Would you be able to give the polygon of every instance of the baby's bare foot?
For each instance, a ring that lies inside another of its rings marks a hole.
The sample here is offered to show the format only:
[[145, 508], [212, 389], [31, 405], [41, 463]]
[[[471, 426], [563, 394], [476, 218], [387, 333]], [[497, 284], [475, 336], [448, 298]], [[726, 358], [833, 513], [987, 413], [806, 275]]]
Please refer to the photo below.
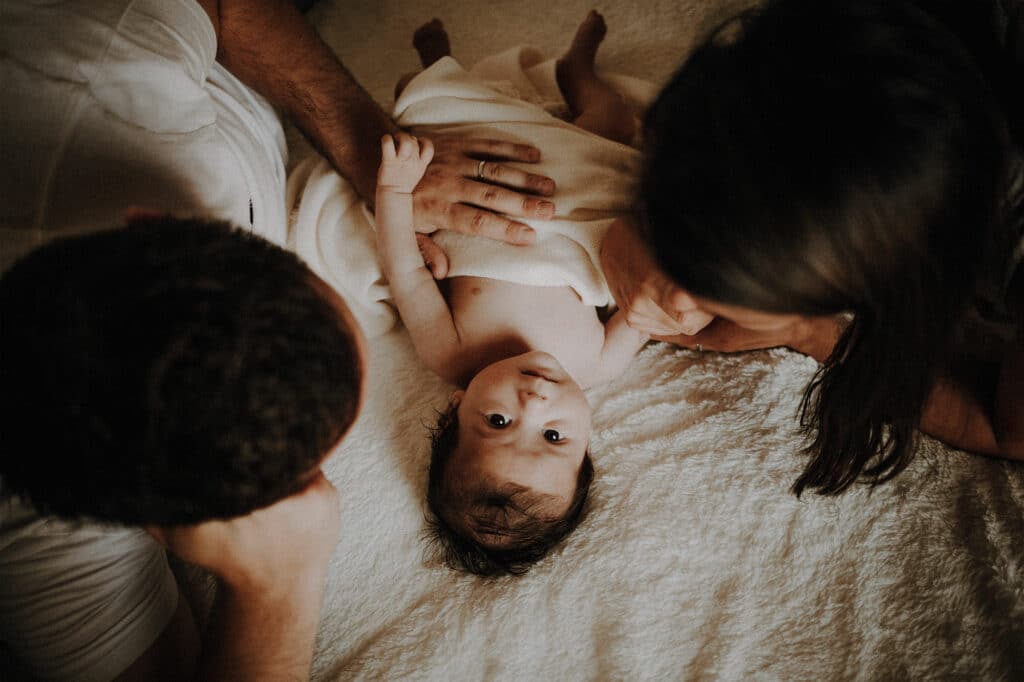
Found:
[[559, 87], [568, 105], [576, 125], [607, 138], [627, 144], [631, 141], [635, 126], [633, 114], [621, 95], [600, 78], [594, 70], [596, 52], [605, 37], [607, 29], [603, 16], [595, 11], [591, 11], [580, 25], [567, 52], [556, 63], [556, 76]]
[[413, 44], [419, 54], [422, 66], [427, 68], [443, 57], [451, 54], [448, 36], [440, 20], [436, 18], [418, 28], [413, 34]]
[[558, 60], [558, 64], [564, 69], [574, 70], [581, 69], [588, 72], [593, 70], [597, 50], [605, 36], [607, 29], [603, 15], [592, 9], [580, 25], [567, 52]]
[[594, 69], [596, 51], [603, 40], [607, 29], [603, 16], [592, 9], [579, 26], [568, 50], [556, 63], [556, 79], [573, 115], [577, 116], [585, 109], [598, 82]]

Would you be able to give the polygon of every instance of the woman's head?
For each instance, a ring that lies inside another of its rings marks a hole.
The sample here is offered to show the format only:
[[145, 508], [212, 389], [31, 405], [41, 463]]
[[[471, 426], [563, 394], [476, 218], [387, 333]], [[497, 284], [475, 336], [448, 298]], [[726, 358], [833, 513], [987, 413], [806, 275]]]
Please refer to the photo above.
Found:
[[[646, 120], [648, 162], [642, 184], [641, 227], [667, 273], [694, 297], [761, 312], [809, 316], [854, 313], [854, 320], [808, 393], [804, 420], [814, 435], [812, 462], [795, 487], [839, 493], [862, 473], [881, 481], [904, 467], [913, 444], [913, 431], [937, 366], [944, 360], [952, 329], [970, 298], [978, 273], [990, 254], [1004, 179], [1008, 140], [1000, 108], [974, 54], [946, 25], [914, 3], [897, 0], [780, 0], [748, 18], [732, 40], [711, 39], [683, 66], [653, 105]], [[877, 451], [883, 459], [868, 464]]]

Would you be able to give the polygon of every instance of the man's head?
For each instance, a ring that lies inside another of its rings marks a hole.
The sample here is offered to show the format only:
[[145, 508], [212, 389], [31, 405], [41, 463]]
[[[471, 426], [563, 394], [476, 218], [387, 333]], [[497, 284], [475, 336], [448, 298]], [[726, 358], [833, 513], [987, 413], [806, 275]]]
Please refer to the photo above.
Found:
[[551, 355], [535, 351], [494, 363], [477, 374], [465, 391], [455, 392], [449, 412], [443, 415], [434, 438], [427, 499], [434, 516], [432, 529], [450, 564], [480, 574], [522, 573], [578, 525], [593, 476], [593, 468], [588, 451], [591, 429], [591, 410], [581, 389]]
[[0, 278], [0, 365], [2, 374], [0, 476], [5, 493], [21, 494], [43, 512], [132, 524], [180, 524], [244, 514], [299, 491], [315, 477], [320, 462], [356, 418], [360, 402], [363, 369], [360, 331], [342, 301], [293, 254], [224, 224], [165, 217], [136, 221], [127, 228], [56, 241], [28, 255]]

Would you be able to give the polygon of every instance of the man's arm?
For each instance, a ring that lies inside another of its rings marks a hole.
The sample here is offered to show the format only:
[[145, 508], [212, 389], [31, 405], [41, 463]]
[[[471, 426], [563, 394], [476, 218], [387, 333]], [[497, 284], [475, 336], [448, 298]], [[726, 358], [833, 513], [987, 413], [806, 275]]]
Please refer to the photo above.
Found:
[[185, 597], [179, 591], [177, 608], [170, 621], [155, 641], [131, 665], [115, 678], [117, 682], [142, 682], [188, 680], [194, 677], [201, 649], [199, 636], [191, 609]]
[[417, 245], [413, 222], [413, 201], [410, 192], [420, 178], [432, 155], [432, 147], [428, 139], [418, 142], [411, 136], [399, 133], [396, 139], [389, 135], [382, 139], [382, 161], [377, 189], [377, 236], [383, 268], [403, 321], [410, 333], [417, 353], [427, 366], [448, 381], [457, 382], [456, 369], [451, 359], [457, 354], [460, 341], [449, 306], [443, 297], [433, 276], [427, 268]]
[[[382, 135], [397, 133], [398, 127], [357, 82], [289, 0], [199, 0], [212, 20], [218, 39], [218, 61], [288, 115], [312, 143], [353, 186], [367, 202], [374, 202], [376, 171], [381, 158], [378, 143]], [[434, 164], [415, 190], [416, 225], [424, 229], [452, 229], [516, 243], [532, 243], [534, 230], [525, 224], [497, 215], [493, 210], [517, 217], [547, 219], [555, 213], [552, 202], [527, 192], [550, 196], [555, 191], [551, 179], [501, 166], [500, 159], [535, 163], [541, 156], [534, 147], [491, 140], [446, 138], [437, 142]], [[476, 175], [481, 157], [492, 160], [486, 164], [490, 177], [499, 172], [510, 189], [482, 181]]]
[[248, 515], [225, 521], [212, 521], [193, 526], [149, 528], [150, 533], [181, 558], [212, 571], [219, 579], [219, 590], [203, 645], [197, 677], [204, 680], [295, 680], [308, 679], [329, 559], [336, 545], [339, 529], [337, 490], [320, 474], [304, 491]]

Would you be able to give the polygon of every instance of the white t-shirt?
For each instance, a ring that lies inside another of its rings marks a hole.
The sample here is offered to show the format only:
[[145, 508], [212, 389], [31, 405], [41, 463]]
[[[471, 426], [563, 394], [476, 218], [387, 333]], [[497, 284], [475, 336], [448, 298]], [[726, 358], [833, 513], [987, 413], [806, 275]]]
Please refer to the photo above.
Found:
[[216, 35], [206, 12], [193, 0], [4, 0], [0, 5], [0, 230], [0, 271], [10, 265], [17, 257], [54, 236], [122, 225], [124, 209], [134, 206], [228, 220], [283, 246], [287, 231], [284, 201], [286, 147], [280, 122], [268, 103], [216, 63]]
[[0, 500], [0, 639], [35, 675], [46, 679], [109, 680], [121, 673], [158, 638], [177, 608], [179, 592], [162, 547], [141, 529], [70, 522], [42, 517], [16, 499]]
[[[229, 220], [282, 245], [286, 242], [284, 134], [271, 106], [216, 63], [216, 35], [207, 14], [194, 0], [1, 0], [0, 15], [0, 271], [22, 254], [53, 237], [122, 225], [124, 209], [135, 206]], [[163, 549], [141, 530], [67, 523], [41, 517], [15, 500], [0, 501], [0, 639], [42, 677], [90, 680], [114, 677], [146, 650], [167, 625], [177, 605], [178, 592]]]

